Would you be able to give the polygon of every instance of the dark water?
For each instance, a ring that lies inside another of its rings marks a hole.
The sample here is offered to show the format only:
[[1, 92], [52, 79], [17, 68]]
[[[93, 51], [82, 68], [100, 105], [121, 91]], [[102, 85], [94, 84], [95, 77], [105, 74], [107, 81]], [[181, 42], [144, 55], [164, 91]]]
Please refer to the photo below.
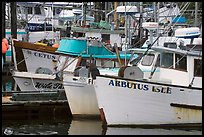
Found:
[[60, 121], [56, 122], [52, 121], [31, 121], [33, 120], [27, 121], [3, 121], [2, 126], [2, 135], [4, 134], [23, 135], [202, 135], [202, 130], [184, 129], [166, 129], [156, 128], [152, 129], [148, 128], [124, 128], [109, 127], [106, 129], [102, 129], [102, 124], [100, 120], [90, 120], [84, 119], [76, 120], [68, 119], [64, 119], [64, 121]]
[[[169, 129], [155, 128], [125, 128], [109, 127], [105, 130], [102, 126], [102, 122], [100, 120], [92, 119], [75, 119], [69, 118], [69, 116], [66, 117], [68, 118], [65, 118], [58, 120], [49, 119], [51, 120], [38, 120], [34, 119], [24, 120], [6, 120], [2, 119], [2, 135], [6, 134], [11, 135], [9, 134], [16, 135], [202, 135], [202, 128], [190, 129], [183, 129], [173, 128]], [[2, 90], [5, 91], [10, 91], [14, 90], [15, 86], [14, 82], [12, 78], [13, 77], [3, 76], [2, 83]]]

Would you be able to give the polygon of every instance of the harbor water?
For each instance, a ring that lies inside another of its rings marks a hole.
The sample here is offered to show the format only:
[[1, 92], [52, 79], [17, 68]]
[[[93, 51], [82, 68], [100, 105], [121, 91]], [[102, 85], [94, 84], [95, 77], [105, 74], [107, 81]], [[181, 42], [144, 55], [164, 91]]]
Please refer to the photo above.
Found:
[[[33, 118], [29, 119], [19, 120], [6, 119], [2, 119], [2, 135], [57, 135], [202, 135], [202, 127], [190, 128], [158, 128], [142, 127], [144, 128], [139, 127], [135, 128], [125, 127], [118, 128], [120, 127], [112, 127], [104, 128], [101, 121], [97, 119], [88, 119], [82, 118], [74, 119], [69, 116], [64, 116], [60, 119], [53, 118], [41, 119]], [[3, 76], [2, 79], [2, 92], [7, 91], [13, 91], [15, 87], [14, 79], [10, 76]], [[15, 114], [13, 114], [13, 117], [15, 117]]]

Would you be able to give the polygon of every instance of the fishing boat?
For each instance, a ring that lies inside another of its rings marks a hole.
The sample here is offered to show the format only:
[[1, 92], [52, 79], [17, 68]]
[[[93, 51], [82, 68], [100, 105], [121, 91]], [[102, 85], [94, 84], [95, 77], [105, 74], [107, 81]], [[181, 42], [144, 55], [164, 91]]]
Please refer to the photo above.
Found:
[[[73, 38], [67, 39], [65, 38], [61, 40], [60, 45], [58, 49], [49, 46], [45, 46], [41, 44], [34, 44], [26, 42], [18, 41], [13, 41], [16, 48], [17, 57], [17, 65], [15, 66], [16, 70], [13, 70], [12, 75], [22, 92], [23, 91], [48, 90], [51, 87], [45, 85], [51, 85], [47, 83], [54, 83], [51, 81], [55, 81], [61, 84], [60, 75], [64, 69], [70, 73], [74, 73], [74, 69], [76, 68], [78, 62], [79, 65], [82, 57], [85, 61], [91, 57], [95, 58], [95, 54], [99, 55], [105, 59], [105, 58], [109, 57], [113, 57], [117, 60], [117, 55], [111, 51], [107, 49], [96, 40], [94, 39], [88, 40], [84, 38], [76, 39], [78, 38], [72, 39]], [[23, 66], [27, 68], [22, 68], [21, 64], [23, 60], [25, 61]], [[40, 82], [42, 86], [37, 86]], [[100, 54], [101, 51], [104, 55]], [[124, 58], [123, 54], [121, 58]], [[97, 44], [98, 45], [94, 45], [94, 43]], [[107, 63], [107, 61], [102, 63]], [[19, 52], [22, 51], [22, 53]], [[83, 53], [86, 52], [86, 54]], [[81, 56], [81, 58], [78, 57]], [[126, 55], [129, 56], [131, 55]]]
[[[165, 42], [163, 46], [155, 46], [151, 48], [159, 53], [159, 62], [155, 64], [154, 70], [151, 74], [151, 77], [145, 77], [144, 73], [137, 64], [126, 68], [124, 71], [124, 77], [120, 77], [104, 75], [95, 76], [97, 77], [93, 82], [102, 121], [105, 126], [142, 126], [146, 125], [153, 126], [185, 126], [202, 125], [202, 42], [202, 38], [197, 38], [200, 34], [197, 28], [182, 28], [175, 31], [175, 36], [181, 37], [180, 33], [183, 32], [182, 37], [189, 37], [191, 42], [185, 45], [183, 41], [176, 41], [166, 44]], [[144, 59], [144, 55], [140, 62]], [[158, 73], [154, 73], [155, 71], [159, 71]], [[157, 75], [154, 79], [153, 75]]]
[[[78, 59], [75, 71], [73, 73], [64, 69], [62, 79], [63, 77], [63, 84], [70, 108], [71, 112], [74, 117], [95, 117], [100, 118], [95, 93], [93, 90], [93, 85], [87, 84], [87, 81], [93, 78], [94, 79], [99, 73], [101, 74], [118, 75], [118, 70], [125, 62], [125, 58], [128, 62], [132, 56], [131, 54], [122, 54], [118, 52], [114, 52], [110, 50], [106, 47], [98, 40], [94, 38], [90, 38], [87, 40], [82, 38], [82, 39], [77, 41], [74, 39], [68, 40], [70, 39], [62, 39], [60, 45], [56, 52], [71, 54], [72, 55], [80, 55], [79, 59]], [[74, 45], [70, 48], [65, 45]]]
[[[44, 43], [37, 43], [37, 44], [26, 42], [15, 40], [14, 41], [15, 53], [14, 58], [15, 56], [14, 61], [16, 61], [14, 70], [12, 70], [12, 76], [17, 84], [21, 91], [40, 91], [59, 90], [63, 90], [64, 92], [64, 88], [62, 85], [62, 81], [58, 79], [58, 70], [62, 70], [62, 69], [66, 63], [73, 62], [71, 61], [75, 59], [65, 54], [61, 54], [56, 52], [57, 48], [48, 45]], [[66, 69], [72, 69], [76, 67], [70, 68], [73, 66], [69, 65]], [[60, 60], [61, 62], [58, 61]]]
[[[57, 48], [51, 46], [47, 46], [47, 44], [39, 43], [33, 43], [16, 40], [14, 40], [13, 43], [16, 56], [14, 57], [16, 61], [16, 67], [18, 71], [24, 71], [36, 73], [40, 72], [40, 71], [47, 74], [52, 74], [55, 70], [57, 59], [59, 58], [59, 54], [56, 53]], [[45, 71], [42, 71], [43, 70]]]

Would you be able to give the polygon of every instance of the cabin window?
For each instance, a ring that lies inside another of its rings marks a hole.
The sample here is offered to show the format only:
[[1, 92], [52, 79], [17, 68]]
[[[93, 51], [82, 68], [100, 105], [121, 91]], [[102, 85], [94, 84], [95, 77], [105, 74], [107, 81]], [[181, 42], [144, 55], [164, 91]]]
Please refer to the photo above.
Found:
[[99, 66], [103, 68], [111, 68], [109, 67], [113, 68], [117, 66], [116, 64], [117, 63], [112, 60], [96, 60], [96, 66]]
[[35, 6], [34, 11], [36, 15], [41, 15], [41, 11], [40, 7], [36, 7]]
[[60, 14], [61, 10], [60, 8], [56, 7], [54, 7], [53, 14], [53, 16]]
[[80, 37], [84, 37], [85, 35], [85, 33], [75, 32], [73, 32], [73, 37], [77, 37], [76, 38]]
[[153, 62], [155, 56], [152, 54], [147, 54], [149, 55], [145, 55], [142, 60], [141, 64], [145, 66], [150, 66]]
[[104, 42], [108, 44], [110, 44], [110, 34], [103, 34], [101, 35], [102, 39], [102, 42]]
[[175, 69], [183, 70], [187, 71], [187, 61], [186, 56], [177, 54], [175, 56]]
[[21, 7], [19, 6], [17, 6], [17, 13], [20, 14], [21, 14]]
[[142, 53], [138, 53], [138, 57], [137, 58], [133, 58], [130, 62], [130, 64], [132, 64], [134, 66], [138, 65], [137, 64], [141, 59], [143, 54]]
[[200, 59], [194, 59], [194, 76], [201, 77], [202, 77], [202, 60]]
[[87, 62], [86, 59], [82, 59], [80, 63], [80, 66], [87, 66]]
[[31, 14], [33, 14], [32, 9], [32, 7], [24, 7], [24, 13]]
[[161, 67], [168, 68], [173, 68], [173, 54], [171, 53], [162, 53], [160, 54], [161, 60]]
[[155, 66], [158, 67], [160, 66], [160, 55], [158, 55], [157, 58]]
[[54, 13], [52, 13], [54, 17], [56, 14], [56, 8], [54, 7], [52, 11]]
[[175, 49], [177, 46], [176, 42], [165, 42], [164, 45], [164, 47], [173, 48]]

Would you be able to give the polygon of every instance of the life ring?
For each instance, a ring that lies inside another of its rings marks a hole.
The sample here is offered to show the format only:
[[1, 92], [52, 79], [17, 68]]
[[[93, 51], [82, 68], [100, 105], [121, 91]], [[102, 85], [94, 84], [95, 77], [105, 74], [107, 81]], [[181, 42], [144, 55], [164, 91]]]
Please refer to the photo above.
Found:
[[56, 43], [52, 45], [52, 47], [57, 48], [60, 46], [58, 45], [60, 44]]

